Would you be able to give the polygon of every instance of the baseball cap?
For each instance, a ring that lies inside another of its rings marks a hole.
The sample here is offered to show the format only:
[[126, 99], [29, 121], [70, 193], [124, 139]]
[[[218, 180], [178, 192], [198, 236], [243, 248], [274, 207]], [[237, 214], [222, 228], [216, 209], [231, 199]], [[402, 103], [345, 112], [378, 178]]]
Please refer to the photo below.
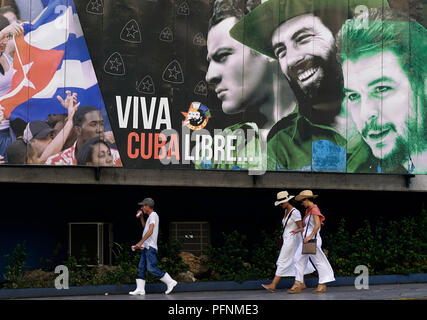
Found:
[[154, 207], [154, 200], [151, 198], [145, 198], [144, 200], [138, 203], [138, 205], [143, 205], [141, 206], [147, 205], [151, 207]]
[[46, 122], [40, 121], [35, 121], [28, 123], [24, 131], [23, 136], [23, 140], [27, 143], [28, 143], [33, 139], [43, 139], [47, 137], [50, 133], [54, 131]]

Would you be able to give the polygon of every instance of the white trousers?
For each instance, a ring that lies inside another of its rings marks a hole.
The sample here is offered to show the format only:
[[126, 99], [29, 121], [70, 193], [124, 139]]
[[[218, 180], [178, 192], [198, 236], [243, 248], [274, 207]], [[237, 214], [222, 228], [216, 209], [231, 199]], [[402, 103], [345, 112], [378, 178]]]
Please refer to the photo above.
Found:
[[296, 261], [295, 268], [296, 266], [296, 276], [295, 280], [300, 282], [304, 282], [304, 273], [305, 269], [310, 258], [318, 272], [319, 278], [319, 284], [323, 284], [329, 282], [335, 281], [334, 274], [333, 270], [326, 256], [321, 248], [322, 241], [319, 235], [317, 237], [317, 246], [316, 255], [302, 254], [302, 243], [298, 249], [295, 257]]
[[[280, 254], [276, 263], [277, 267], [275, 275], [281, 277], [296, 277], [296, 265], [295, 267], [297, 255], [296, 254], [299, 246], [297, 242], [295, 248], [286, 248], [283, 246], [280, 252]], [[305, 265], [304, 274], [309, 274], [314, 272], [315, 270], [311, 263]]]

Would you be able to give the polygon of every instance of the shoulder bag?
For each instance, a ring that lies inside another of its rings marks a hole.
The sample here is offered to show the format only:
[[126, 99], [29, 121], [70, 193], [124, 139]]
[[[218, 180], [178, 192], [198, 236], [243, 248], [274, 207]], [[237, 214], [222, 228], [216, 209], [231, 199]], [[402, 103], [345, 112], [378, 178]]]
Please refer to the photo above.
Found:
[[[309, 240], [308, 244], [303, 242], [302, 248], [302, 254], [316, 254], [317, 242], [317, 238], [316, 240], [317, 234], [317, 232], [314, 238], [314, 239]], [[312, 214], [310, 214], [309, 220], [307, 224], [307, 228], [305, 234], [303, 238], [303, 241], [307, 234], [309, 224]]]

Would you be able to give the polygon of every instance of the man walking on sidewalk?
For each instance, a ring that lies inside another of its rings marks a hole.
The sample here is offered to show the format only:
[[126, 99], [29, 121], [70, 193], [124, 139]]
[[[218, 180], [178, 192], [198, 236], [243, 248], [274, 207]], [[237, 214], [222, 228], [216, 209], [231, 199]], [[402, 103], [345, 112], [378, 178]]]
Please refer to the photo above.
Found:
[[[157, 265], [157, 250], [158, 252], [157, 242], [159, 227], [159, 216], [154, 210], [154, 200], [150, 198], [146, 198], [141, 202], [137, 204], [142, 206], [141, 207], [142, 212], [138, 212], [137, 218], [139, 218], [144, 229], [142, 239], [131, 249], [139, 249], [142, 251], [140, 261], [138, 267], [138, 278], [136, 279], [137, 289], [128, 293], [132, 295], [145, 295], [145, 290], [146, 272], [147, 270], [167, 285], [167, 289], [164, 294], [169, 294], [177, 284], [177, 282], [171, 278], [169, 274], [160, 270]], [[148, 215], [147, 221], [144, 221], [143, 213]]]

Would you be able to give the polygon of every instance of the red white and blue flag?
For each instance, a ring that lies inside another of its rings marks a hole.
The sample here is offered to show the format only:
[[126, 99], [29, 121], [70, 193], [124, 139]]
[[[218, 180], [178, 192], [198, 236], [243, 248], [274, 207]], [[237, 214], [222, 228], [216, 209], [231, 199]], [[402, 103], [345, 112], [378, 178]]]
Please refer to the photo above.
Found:
[[0, 98], [0, 105], [4, 107], [6, 118], [12, 120], [20, 118], [27, 122], [39, 120], [45, 121], [49, 114], [61, 114], [67, 112], [57, 100], [56, 95], [64, 97], [66, 89], [77, 93], [79, 102], [83, 105], [92, 105], [101, 111], [106, 118], [105, 107], [75, 6], [73, 0], [50, 0], [48, 5], [37, 19], [32, 24], [24, 23], [24, 34], [14, 39], [16, 46], [15, 54], [13, 58], [13, 68], [15, 72], [13, 77], [11, 90], [5, 95]]

